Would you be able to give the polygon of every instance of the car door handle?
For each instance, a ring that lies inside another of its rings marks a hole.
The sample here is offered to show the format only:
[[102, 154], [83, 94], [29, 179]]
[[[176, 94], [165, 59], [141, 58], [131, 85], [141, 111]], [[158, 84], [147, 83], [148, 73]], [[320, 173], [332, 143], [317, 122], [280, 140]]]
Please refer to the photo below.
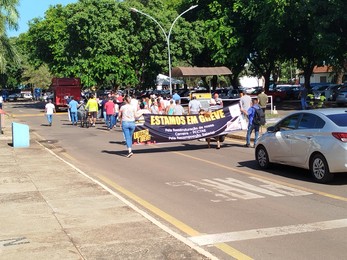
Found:
[[310, 136], [305, 137], [309, 140], [310, 140], [314, 137]]

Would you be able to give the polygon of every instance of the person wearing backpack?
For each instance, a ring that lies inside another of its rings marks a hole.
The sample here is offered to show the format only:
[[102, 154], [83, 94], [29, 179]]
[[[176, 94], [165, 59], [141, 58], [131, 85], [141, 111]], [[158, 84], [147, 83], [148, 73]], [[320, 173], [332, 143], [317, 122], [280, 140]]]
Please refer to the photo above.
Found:
[[249, 120], [247, 133], [246, 138], [246, 142], [245, 147], [250, 147], [250, 141], [251, 135], [253, 130], [255, 130], [254, 146], [252, 147], [255, 147], [259, 134], [259, 130], [260, 126], [265, 124], [265, 117], [263, 111], [259, 105], [258, 102], [259, 102], [257, 98], [256, 98], [252, 100], [252, 105], [247, 111], [248, 116]]

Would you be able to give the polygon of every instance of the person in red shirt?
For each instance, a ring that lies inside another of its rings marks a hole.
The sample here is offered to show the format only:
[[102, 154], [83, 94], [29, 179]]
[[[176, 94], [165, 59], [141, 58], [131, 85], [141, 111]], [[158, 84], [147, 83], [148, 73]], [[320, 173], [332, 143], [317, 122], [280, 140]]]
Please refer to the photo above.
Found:
[[124, 100], [123, 101], [123, 97], [122, 94], [118, 93], [116, 96], [116, 100], [118, 104], [122, 104]]
[[106, 125], [108, 130], [111, 130], [113, 127], [114, 118], [113, 120], [114, 114], [114, 108], [115, 106], [113, 101], [112, 98], [108, 98], [108, 100], [104, 105], [104, 109], [106, 113]]

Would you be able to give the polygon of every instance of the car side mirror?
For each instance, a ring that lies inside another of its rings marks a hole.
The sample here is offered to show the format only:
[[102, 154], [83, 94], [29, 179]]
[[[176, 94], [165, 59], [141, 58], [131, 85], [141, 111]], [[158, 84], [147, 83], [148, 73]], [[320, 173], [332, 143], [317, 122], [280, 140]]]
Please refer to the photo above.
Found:
[[274, 126], [271, 126], [267, 128], [267, 131], [270, 132], [276, 132], [277, 130], [278, 129]]

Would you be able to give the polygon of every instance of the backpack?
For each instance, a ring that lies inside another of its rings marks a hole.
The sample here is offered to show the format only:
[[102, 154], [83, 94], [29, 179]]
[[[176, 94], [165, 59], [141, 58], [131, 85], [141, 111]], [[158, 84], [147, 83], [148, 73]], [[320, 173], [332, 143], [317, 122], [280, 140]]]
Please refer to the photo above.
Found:
[[255, 109], [255, 113], [253, 118], [253, 122], [251, 122], [255, 125], [261, 125], [261, 126], [265, 125], [266, 121], [265, 119], [265, 115], [262, 109], [260, 108], [253, 108]]

